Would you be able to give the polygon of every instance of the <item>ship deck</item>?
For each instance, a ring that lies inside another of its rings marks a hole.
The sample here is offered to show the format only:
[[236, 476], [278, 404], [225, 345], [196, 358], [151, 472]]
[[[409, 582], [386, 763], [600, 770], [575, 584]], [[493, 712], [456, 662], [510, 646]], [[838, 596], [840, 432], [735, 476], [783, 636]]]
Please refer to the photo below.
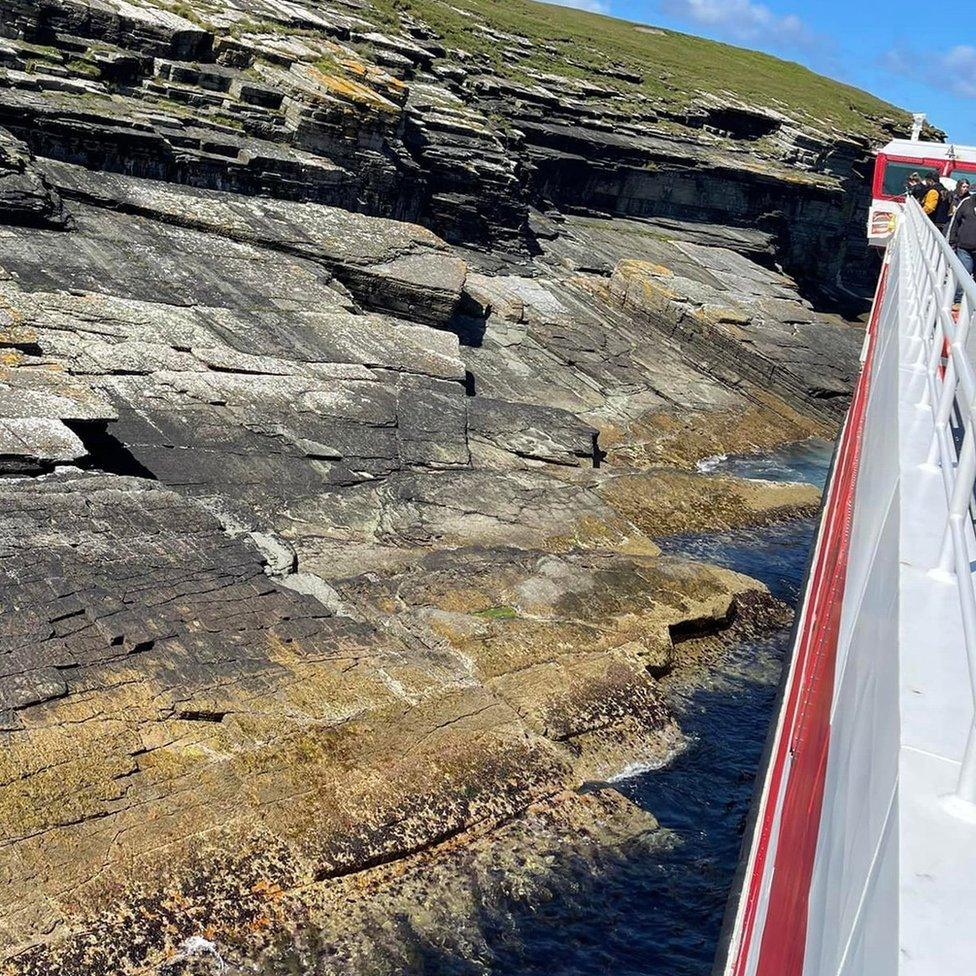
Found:
[[[965, 647], [965, 637], [955, 581], [934, 579], [930, 568], [937, 564], [948, 512], [940, 471], [925, 463], [933, 435], [931, 410], [919, 407], [925, 380], [924, 371], [911, 364], [911, 342], [903, 339], [900, 368], [899, 455], [901, 467], [901, 527], [899, 601], [899, 683], [900, 743], [897, 817], [900, 972], [907, 974], [960, 974], [976, 971], [976, 824], [947, 809], [947, 799], [955, 793], [969, 731], [973, 722], [973, 697]], [[976, 546], [971, 525], [967, 530], [971, 564], [976, 563]]]

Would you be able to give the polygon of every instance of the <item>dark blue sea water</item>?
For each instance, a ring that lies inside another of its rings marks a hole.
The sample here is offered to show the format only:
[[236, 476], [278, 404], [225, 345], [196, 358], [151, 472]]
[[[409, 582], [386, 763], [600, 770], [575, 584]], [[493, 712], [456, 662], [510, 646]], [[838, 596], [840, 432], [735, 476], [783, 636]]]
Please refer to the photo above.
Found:
[[832, 443], [818, 438], [811, 438], [763, 454], [720, 456], [707, 459], [699, 463], [699, 471], [775, 481], [802, 481], [822, 486], [826, 479], [833, 450]]
[[[668, 849], [645, 847], [604, 865], [598, 875], [553, 892], [552, 900], [521, 915], [515, 910], [492, 939], [490, 973], [518, 976], [709, 976], [753, 790], [756, 770], [766, 735], [789, 635], [785, 632], [735, 648], [705, 686], [678, 699], [680, 722], [691, 743], [668, 767], [615, 783], [616, 788], [655, 815], [675, 839]], [[812, 520], [799, 520], [757, 530], [732, 531], [704, 538], [688, 536], [665, 540], [665, 550], [720, 564], [762, 579], [776, 596], [794, 604], [798, 599], [814, 527]], [[710, 465], [713, 471], [772, 480], [803, 480], [823, 485], [832, 449], [825, 442], [806, 442], [759, 457], [728, 458]]]

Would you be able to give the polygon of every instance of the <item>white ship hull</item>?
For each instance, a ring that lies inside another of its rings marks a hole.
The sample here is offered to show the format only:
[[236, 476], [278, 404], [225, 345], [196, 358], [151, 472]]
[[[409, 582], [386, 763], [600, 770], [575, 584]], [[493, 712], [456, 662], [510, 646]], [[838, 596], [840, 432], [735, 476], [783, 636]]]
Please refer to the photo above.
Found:
[[[976, 972], [976, 806], [972, 778], [976, 762], [965, 758], [973, 727], [976, 642], [972, 575], [976, 546], [970, 512], [976, 468], [976, 429], [972, 428], [968, 329], [976, 303], [976, 289], [968, 281], [956, 327], [951, 309], [961, 269], [913, 202], [909, 202], [886, 260], [864, 348], [862, 375], [839, 443], [779, 711], [757, 797], [754, 822], [745, 844], [740, 887], [730, 907], [725, 942], [716, 970], [726, 976], [885, 976], [902, 973], [941, 976]], [[964, 447], [969, 431], [973, 465]]]

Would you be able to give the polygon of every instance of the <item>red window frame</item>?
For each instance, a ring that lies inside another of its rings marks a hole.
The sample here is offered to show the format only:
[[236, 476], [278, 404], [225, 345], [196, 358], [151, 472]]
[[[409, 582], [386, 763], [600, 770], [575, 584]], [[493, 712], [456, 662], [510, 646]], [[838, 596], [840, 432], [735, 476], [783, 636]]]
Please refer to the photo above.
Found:
[[[921, 173], [934, 170], [938, 172], [940, 176], [944, 176], [950, 164], [953, 168], [964, 168], [968, 161], [912, 157], [879, 153], [877, 157], [872, 188], [873, 199], [878, 200], [904, 202], [905, 194], [891, 195], [882, 192], [884, 171], [886, 164], [890, 162], [914, 164]], [[976, 168], [976, 163], [971, 164]]]

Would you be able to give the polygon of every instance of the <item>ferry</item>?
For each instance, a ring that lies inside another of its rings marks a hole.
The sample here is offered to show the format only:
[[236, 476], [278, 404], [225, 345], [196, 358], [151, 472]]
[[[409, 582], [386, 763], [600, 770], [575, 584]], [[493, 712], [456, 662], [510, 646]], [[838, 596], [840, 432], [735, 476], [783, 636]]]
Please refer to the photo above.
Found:
[[893, 139], [877, 153], [872, 184], [872, 200], [868, 220], [868, 240], [874, 246], [885, 247], [890, 242], [905, 198], [908, 179], [913, 174], [937, 173], [942, 183], [952, 190], [961, 179], [976, 183], [976, 147], [920, 141], [919, 137], [924, 116], [917, 116], [911, 139]]
[[916, 131], [911, 140], [893, 140], [877, 154], [869, 232], [872, 242], [886, 247], [862, 354], [862, 369], [837, 446], [789, 659], [786, 666], [715, 968], [715, 976], [968, 976], [976, 973], [976, 539], [973, 514], [976, 500], [976, 286], [944, 238], [903, 186], [911, 172], [934, 170], [946, 181], [976, 175], [976, 148], [921, 142]]

